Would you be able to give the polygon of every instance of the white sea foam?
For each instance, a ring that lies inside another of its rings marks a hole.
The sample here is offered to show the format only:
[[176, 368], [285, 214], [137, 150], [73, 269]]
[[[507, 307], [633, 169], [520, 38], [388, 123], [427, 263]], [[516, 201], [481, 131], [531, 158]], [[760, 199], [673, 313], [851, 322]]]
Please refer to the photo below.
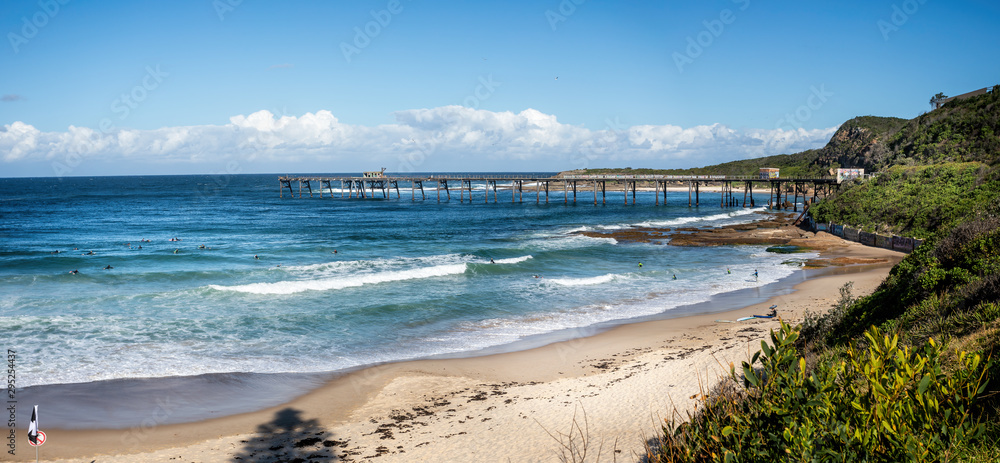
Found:
[[533, 258], [530, 254], [525, 256], [521, 256], [512, 258], [500, 259], [494, 261], [494, 263], [499, 264], [514, 264], [526, 261]]
[[[691, 224], [696, 222], [717, 225], [712, 222], [726, 221], [730, 219], [744, 218], [747, 216], [756, 212], [765, 210], [763, 207], [742, 209], [734, 211], [721, 213], [708, 216], [694, 217], [680, 217], [675, 219], [660, 221], [646, 221], [633, 224], [632, 226], [638, 227], [651, 228], [667, 227]], [[738, 220], [735, 222], [742, 222], [745, 220]]]
[[455, 264], [396, 271], [388, 271], [357, 275], [311, 280], [297, 280], [266, 283], [256, 283], [232, 286], [209, 285], [210, 288], [217, 290], [266, 295], [282, 295], [293, 294], [308, 291], [328, 291], [379, 283], [446, 276], [464, 273], [466, 269], [466, 264]]
[[525, 246], [535, 249], [550, 251], [555, 250], [562, 250], [587, 247], [604, 244], [613, 245], [619, 243], [616, 239], [608, 237], [592, 237], [576, 234], [568, 235], [553, 236], [545, 238], [535, 239], [528, 241]]
[[281, 267], [285, 272], [301, 278], [314, 278], [338, 276], [348, 273], [397, 270], [401, 267], [423, 267], [458, 264], [462, 264], [473, 261], [474, 256], [459, 254], [442, 254], [429, 256], [380, 258], [365, 260], [355, 260], [333, 261], [315, 264]]
[[554, 278], [545, 280], [545, 282], [565, 286], [586, 286], [604, 284], [613, 281], [621, 276], [614, 274], [606, 274], [600, 276], [585, 278]]

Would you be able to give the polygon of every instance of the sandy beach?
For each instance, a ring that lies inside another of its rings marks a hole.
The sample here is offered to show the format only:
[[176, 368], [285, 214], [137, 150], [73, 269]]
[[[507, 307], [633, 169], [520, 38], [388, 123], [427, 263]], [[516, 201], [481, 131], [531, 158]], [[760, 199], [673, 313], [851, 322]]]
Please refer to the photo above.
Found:
[[[645, 454], [644, 440], [655, 436], [666, 417], [691, 410], [697, 396], [729, 370], [729, 364], [746, 360], [779, 321], [766, 319], [729, 323], [742, 316], [765, 313], [770, 305], [777, 304], [780, 318], [792, 323], [800, 323], [806, 310], [825, 311], [837, 300], [842, 284], [854, 282], [854, 295], [870, 294], [903, 254], [844, 241], [824, 233], [804, 238], [822, 245], [821, 258], [833, 264], [820, 270], [801, 270], [791, 293], [731, 311], [629, 324], [600, 332], [586, 328], [573, 333], [575, 339], [528, 350], [470, 358], [422, 360], [381, 365], [345, 374], [289, 403], [256, 412], [191, 423], [161, 425], [174, 407], [183, 407], [183, 395], [158, 402], [142, 425], [124, 430], [64, 430], [43, 428], [49, 440], [40, 450], [44, 461], [90, 462], [339, 461], [558, 461], [565, 452], [586, 450], [586, 461], [633, 461]], [[17, 456], [5, 455], [5, 459], [34, 460], [24, 432], [18, 433]], [[868, 262], [864, 264], [838, 265], [847, 262]]]

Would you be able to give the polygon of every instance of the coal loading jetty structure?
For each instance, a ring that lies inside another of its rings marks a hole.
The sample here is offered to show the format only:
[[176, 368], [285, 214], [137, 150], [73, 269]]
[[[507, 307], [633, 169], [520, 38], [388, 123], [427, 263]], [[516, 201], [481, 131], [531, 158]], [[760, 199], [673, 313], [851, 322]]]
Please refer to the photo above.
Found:
[[[585, 175], [479, 174], [387, 175], [382, 171], [365, 172], [360, 176], [279, 176], [279, 194], [283, 199], [286, 189], [294, 199], [297, 195], [292, 183], [297, 183], [298, 197], [302, 198], [306, 193], [311, 198], [317, 193], [321, 199], [326, 189], [330, 198], [353, 199], [402, 199], [401, 190], [409, 189], [411, 200], [427, 200], [426, 186], [435, 185], [436, 200], [452, 200], [452, 193], [458, 190], [459, 202], [479, 200], [489, 204], [492, 195], [493, 202], [499, 202], [500, 192], [510, 192], [510, 202], [523, 202], [525, 193], [535, 192], [536, 203], [550, 203], [550, 193], [561, 189], [563, 202], [577, 202], [579, 197], [593, 197], [593, 204], [607, 204], [609, 193], [623, 193], [624, 204], [629, 204], [629, 196], [635, 205], [637, 188], [652, 189], [655, 193], [655, 205], [666, 204], [668, 187], [688, 186], [688, 207], [700, 207], [700, 186], [720, 185], [719, 207], [755, 207], [765, 189], [768, 195], [766, 200], [759, 203], [773, 209], [791, 208], [798, 212], [799, 197], [806, 203], [808, 193], [812, 192], [811, 203], [821, 196], [825, 197], [839, 185], [838, 178], [784, 178], [772, 176], [672, 175]], [[472, 184], [485, 185], [484, 189], [474, 189]], [[755, 188], [758, 192], [758, 199], [753, 198]], [[473, 198], [473, 193], [483, 194], [477, 198]], [[334, 191], [334, 186], [338, 186], [339, 196]], [[738, 187], [742, 187], [741, 201]]]

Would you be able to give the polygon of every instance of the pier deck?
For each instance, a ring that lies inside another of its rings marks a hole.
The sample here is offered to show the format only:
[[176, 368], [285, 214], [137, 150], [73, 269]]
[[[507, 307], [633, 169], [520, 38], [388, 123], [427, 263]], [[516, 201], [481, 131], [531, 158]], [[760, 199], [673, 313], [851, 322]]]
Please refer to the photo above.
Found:
[[[761, 178], [753, 176], [714, 176], [708, 175], [692, 176], [670, 175], [579, 175], [555, 177], [527, 174], [468, 175], [462, 174], [417, 176], [279, 176], [279, 194], [282, 198], [286, 188], [294, 198], [293, 182], [298, 182], [298, 198], [306, 193], [313, 198], [313, 184], [318, 185], [318, 194], [321, 199], [326, 188], [331, 198], [335, 198], [334, 183], [339, 186], [340, 198], [355, 199], [377, 199], [376, 191], [381, 191], [381, 199], [390, 199], [392, 190], [401, 199], [400, 184], [411, 193], [411, 200], [416, 200], [418, 190], [421, 201], [428, 198], [423, 184], [435, 185], [436, 198], [440, 203], [443, 190], [446, 200], [451, 200], [451, 192], [458, 189], [460, 202], [473, 200], [474, 191], [472, 184], [485, 185], [484, 202], [489, 203], [491, 188], [494, 202], [499, 202], [499, 191], [511, 191], [511, 202], [522, 202], [525, 191], [535, 190], [536, 203], [541, 203], [543, 194], [545, 203], [549, 203], [550, 187], [562, 188], [564, 202], [577, 202], [578, 192], [592, 192], [594, 204], [607, 204], [608, 190], [623, 192], [624, 204], [628, 204], [630, 195], [635, 205], [637, 187], [654, 186], [656, 206], [662, 201], [666, 206], [668, 186], [688, 186], [688, 207], [700, 206], [700, 186], [712, 184], [721, 186], [720, 207], [753, 207], [757, 205], [753, 195], [755, 185], [761, 193], [766, 185], [768, 192], [767, 205], [772, 208], [791, 207], [797, 212], [800, 194], [804, 204], [807, 192], [812, 191], [813, 202], [820, 196], [829, 195], [832, 186], [838, 186], [837, 178]], [[742, 202], [734, 192], [734, 184], [742, 184], [743, 195]]]

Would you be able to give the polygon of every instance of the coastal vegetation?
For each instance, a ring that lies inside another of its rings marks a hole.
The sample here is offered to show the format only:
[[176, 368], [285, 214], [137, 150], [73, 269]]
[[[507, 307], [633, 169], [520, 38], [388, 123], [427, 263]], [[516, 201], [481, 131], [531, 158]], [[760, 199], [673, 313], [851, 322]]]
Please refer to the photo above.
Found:
[[805, 167], [842, 165], [865, 168], [878, 174], [873, 178], [849, 183], [808, 211], [816, 221], [848, 224], [868, 230], [925, 238], [925, 243], [902, 260], [873, 294], [855, 299], [846, 286], [835, 309], [820, 314], [808, 313], [801, 327], [784, 324], [750, 361], [732, 369], [732, 374], [699, 404], [696, 414], [666, 422], [650, 461], [997, 461], [1000, 456], [1000, 403], [995, 392], [1000, 389], [1000, 251], [1000, 96], [996, 86], [994, 92], [963, 100], [952, 100], [939, 109], [908, 121], [890, 118], [857, 118], [844, 124], [825, 148], [782, 158], [772, 157], [766, 162], [810, 158]]
[[664, 440], [652, 461], [761, 461], [845, 461], [928, 462], [944, 460], [984, 433], [985, 426], [974, 418], [972, 405], [985, 388], [982, 355], [962, 353], [948, 370], [946, 349], [932, 340], [917, 349], [902, 344], [896, 335], [889, 336], [873, 326], [864, 335], [864, 343], [846, 347], [841, 356], [829, 356], [810, 367], [798, 349], [799, 330], [783, 322], [779, 331], [771, 333], [771, 341], [738, 369], [733, 367], [731, 381], [706, 401], [698, 414], [678, 426], [663, 429]]
[[856, 226], [866, 231], [927, 239], [954, 228], [974, 211], [992, 207], [991, 203], [1000, 187], [1000, 179], [996, 170], [978, 162], [951, 162], [935, 165], [909, 166], [893, 166], [879, 173], [875, 178], [849, 186], [834, 194], [830, 200], [820, 202], [810, 209], [812, 217], [819, 223], [831, 222]]

